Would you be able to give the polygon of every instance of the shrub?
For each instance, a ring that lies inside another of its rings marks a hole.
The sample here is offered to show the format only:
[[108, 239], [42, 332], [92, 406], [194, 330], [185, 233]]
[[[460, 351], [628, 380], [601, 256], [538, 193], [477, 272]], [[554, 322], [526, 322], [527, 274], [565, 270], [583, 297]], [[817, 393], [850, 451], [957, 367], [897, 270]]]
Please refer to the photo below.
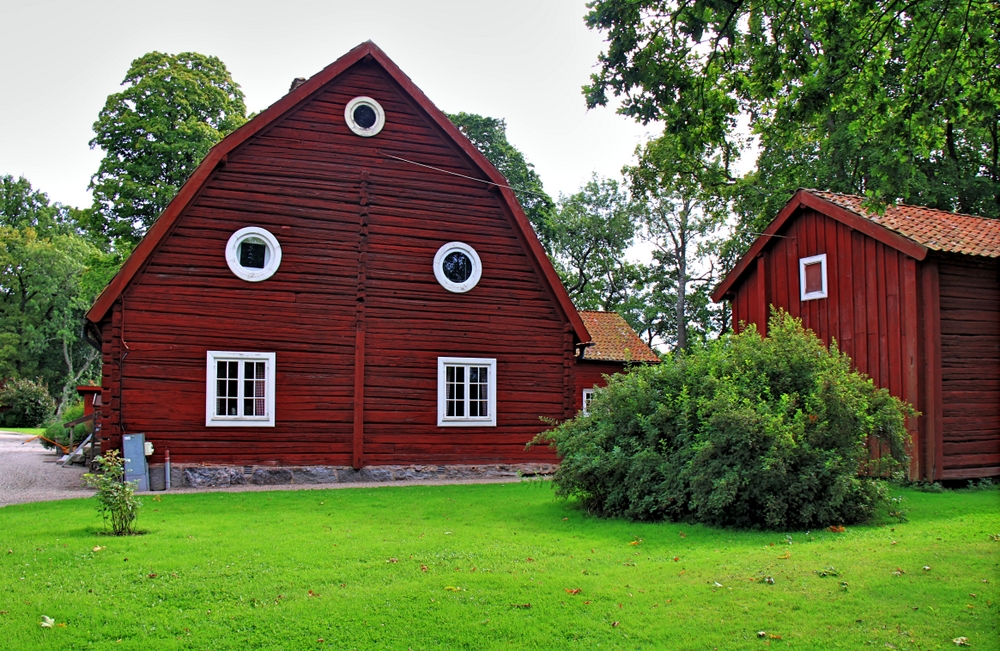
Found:
[[112, 534], [119, 536], [135, 534], [134, 526], [142, 501], [135, 496], [136, 482], [125, 481], [124, 461], [118, 450], [111, 450], [101, 456], [95, 457], [94, 461], [99, 468], [100, 474], [88, 473], [83, 475], [87, 485], [97, 489], [98, 509], [104, 520], [106, 530], [110, 522]]
[[[69, 445], [69, 431], [63, 424], [84, 416], [84, 406], [82, 400], [68, 407], [64, 411], [61, 419], [51, 418], [45, 425], [44, 437], [61, 445]], [[78, 424], [73, 429], [73, 441], [76, 446], [85, 439], [89, 431], [86, 424]], [[43, 440], [42, 445], [49, 449], [55, 446]]]
[[55, 402], [51, 397], [45, 385], [39, 381], [34, 381], [27, 379], [9, 379], [0, 391], [0, 404], [8, 409], [0, 417], [0, 425], [7, 427], [36, 427], [48, 420], [55, 411]]
[[883, 451], [882, 471], [897, 469], [906, 461], [905, 416], [914, 411], [850, 367], [850, 360], [833, 346], [828, 350], [812, 332], [785, 313], [774, 313], [769, 324], [770, 337], [762, 338], [752, 325], [739, 335], [728, 335], [683, 354], [669, 356], [659, 365], [634, 368], [630, 374], [611, 377], [607, 388], [596, 392], [589, 414], [566, 422], [539, 437], [552, 443], [563, 460], [554, 478], [558, 496], [577, 496], [592, 513], [642, 520], [690, 520], [718, 526], [782, 529], [808, 528], [868, 521], [889, 498], [883, 481], [858, 475], [868, 458], [868, 437], [878, 441]]

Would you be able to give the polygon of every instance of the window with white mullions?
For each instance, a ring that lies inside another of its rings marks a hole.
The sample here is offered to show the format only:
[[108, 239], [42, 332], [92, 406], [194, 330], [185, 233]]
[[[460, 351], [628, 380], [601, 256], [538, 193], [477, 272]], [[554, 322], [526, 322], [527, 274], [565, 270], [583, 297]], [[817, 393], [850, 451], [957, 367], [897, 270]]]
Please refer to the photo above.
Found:
[[496, 383], [495, 378], [496, 360], [477, 358], [438, 358], [439, 387], [438, 412], [438, 426], [496, 426]]
[[274, 426], [274, 375], [275, 353], [260, 353], [208, 351], [206, 426]]

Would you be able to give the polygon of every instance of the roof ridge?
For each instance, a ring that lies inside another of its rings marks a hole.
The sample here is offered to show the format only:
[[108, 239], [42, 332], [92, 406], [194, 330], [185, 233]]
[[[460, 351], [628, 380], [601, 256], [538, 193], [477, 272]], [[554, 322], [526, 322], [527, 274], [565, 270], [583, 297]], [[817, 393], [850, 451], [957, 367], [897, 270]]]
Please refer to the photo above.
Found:
[[[912, 208], [922, 210], [931, 211], [948, 215], [973, 218], [975, 219], [995, 221], [994, 218], [968, 213], [966, 213], [901, 202], [886, 203], [887, 208]], [[821, 190], [810, 188], [799, 188], [802, 190], [818, 196], [827, 195], [832, 195], [865, 201], [870, 199], [862, 195], [858, 195], [828, 190]], [[868, 214], [855, 213], [867, 218]]]

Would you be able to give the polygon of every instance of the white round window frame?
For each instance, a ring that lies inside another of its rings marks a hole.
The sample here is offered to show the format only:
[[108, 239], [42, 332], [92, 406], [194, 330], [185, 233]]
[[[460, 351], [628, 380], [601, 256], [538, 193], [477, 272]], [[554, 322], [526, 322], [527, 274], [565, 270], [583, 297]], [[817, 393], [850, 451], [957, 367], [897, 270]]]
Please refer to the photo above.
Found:
[[[233, 274], [242, 279], [249, 282], [260, 282], [266, 280], [275, 274], [281, 263], [282, 253], [280, 245], [271, 232], [259, 227], [245, 227], [232, 234], [228, 241], [226, 251], [226, 261]], [[241, 243], [250, 238], [257, 238], [264, 241], [270, 255], [263, 268], [248, 268], [241, 265], [239, 261], [240, 247]]]
[[[367, 96], [359, 96], [349, 101], [345, 108], [345, 120], [351, 131], [360, 136], [365, 137], [371, 137], [377, 135], [383, 128], [385, 124], [385, 114], [383, 109], [377, 101]], [[376, 121], [371, 127], [365, 128], [358, 124], [354, 119], [354, 110], [361, 105], [366, 105], [373, 109], [376, 115]]]
[[[448, 242], [439, 248], [434, 258], [433, 268], [435, 276], [440, 285], [450, 292], [457, 293], [466, 293], [475, 287], [481, 278], [482, 272], [482, 265], [481, 260], [476, 251], [470, 246], [462, 242]], [[443, 270], [442, 265], [446, 257], [452, 252], [460, 252], [466, 255], [472, 262], [473, 268], [470, 277], [462, 283], [455, 283], [446, 276]]]

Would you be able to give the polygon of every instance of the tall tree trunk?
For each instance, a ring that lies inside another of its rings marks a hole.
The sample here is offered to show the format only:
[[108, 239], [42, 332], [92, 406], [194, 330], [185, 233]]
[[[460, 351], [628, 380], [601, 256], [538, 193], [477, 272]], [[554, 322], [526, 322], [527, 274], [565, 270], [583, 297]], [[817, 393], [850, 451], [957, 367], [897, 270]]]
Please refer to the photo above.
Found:
[[688, 280], [687, 271], [687, 254], [688, 222], [691, 206], [691, 202], [685, 198], [679, 217], [677, 244], [678, 281], [676, 309], [677, 335], [677, 350], [687, 350], [686, 289], [686, 284]]

